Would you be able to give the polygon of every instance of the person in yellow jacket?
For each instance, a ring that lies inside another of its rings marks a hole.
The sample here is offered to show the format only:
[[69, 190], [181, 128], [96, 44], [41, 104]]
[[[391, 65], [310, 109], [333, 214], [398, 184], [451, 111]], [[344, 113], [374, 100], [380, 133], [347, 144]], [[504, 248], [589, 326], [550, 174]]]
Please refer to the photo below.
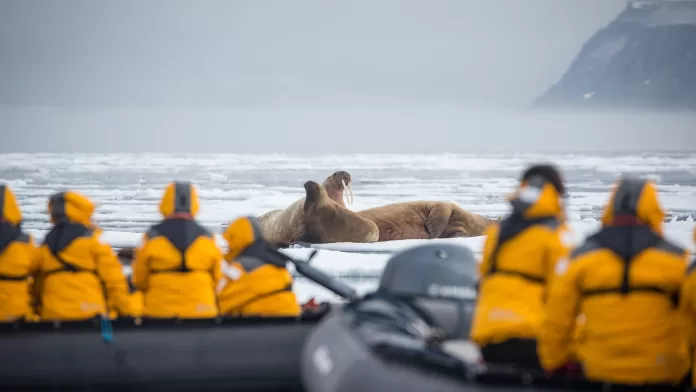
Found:
[[543, 317], [545, 295], [548, 281], [554, 270], [556, 262], [569, 254], [569, 229], [565, 224], [564, 203], [565, 187], [559, 170], [551, 165], [533, 165], [523, 172], [520, 186], [515, 194], [511, 197], [512, 213], [498, 224], [491, 225], [487, 231], [480, 271], [479, 293], [470, 336], [471, 340], [479, 346], [484, 361], [491, 364], [505, 364], [531, 369], [542, 370], [536, 352], [536, 342]]
[[35, 315], [32, 308], [32, 298], [30, 286], [36, 269], [35, 259], [35, 250], [33, 238], [22, 231], [21, 226], [22, 217], [20, 208], [12, 191], [8, 185], [0, 184], [0, 322], [12, 322], [19, 319], [33, 320]]
[[656, 386], [662, 388], [682, 382], [689, 369], [689, 354], [683, 314], [679, 309], [678, 298], [687, 270], [688, 252], [665, 239], [662, 233], [662, 223], [665, 215], [659, 203], [657, 189], [652, 181], [633, 178], [620, 178], [612, 191], [609, 203], [602, 216], [602, 227], [597, 233], [589, 237], [571, 253], [570, 258], [559, 263], [549, 291], [547, 311], [539, 341], [539, 355], [544, 369], [551, 372], [565, 365], [569, 360], [570, 338], [577, 314], [581, 312], [585, 315], [584, 336], [575, 346], [575, 354], [585, 376], [589, 381], [629, 386]]
[[[696, 257], [694, 257], [689, 264], [687, 271], [687, 276], [681, 291], [680, 304], [686, 316], [687, 331], [693, 363], [691, 382], [693, 388], [696, 388]], [[696, 227], [693, 232], [693, 241], [696, 245]]]
[[[223, 235], [228, 244], [228, 251], [225, 256], [226, 265], [223, 269], [225, 276], [220, 286], [218, 295], [221, 314], [243, 316], [263, 316], [286, 317], [299, 316], [302, 310], [292, 289], [293, 278], [289, 271], [284, 267], [284, 260], [277, 260], [269, 245], [263, 239], [257, 218], [245, 217], [232, 222], [225, 231]], [[275, 263], [263, 262], [275, 259]]]
[[141, 246], [135, 250], [135, 259], [132, 264], [132, 283], [138, 290], [142, 291], [144, 300], [143, 316], [155, 318], [209, 318], [218, 316], [215, 288], [221, 277], [222, 252], [218, 247], [212, 234], [198, 223], [195, 218], [199, 210], [199, 202], [196, 188], [190, 182], [172, 182], [166, 188], [158, 209], [164, 218], [161, 222], [153, 226], [144, 234]]
[[38, 250], [37, 259], [37, 288], [39, 304], [39, 314], [42, 320], [79, 320], [112, 313], [125, 316], [131, 315], [132, 309], [127, 282], [118, 259], [111, 246], [101, 239], [102, 231], [93, 224], [92, 216], [96, 206], [85, 196], [73, 191], [66, 191], [52, 195], [49, 200], [48, 209], [53, 225]]

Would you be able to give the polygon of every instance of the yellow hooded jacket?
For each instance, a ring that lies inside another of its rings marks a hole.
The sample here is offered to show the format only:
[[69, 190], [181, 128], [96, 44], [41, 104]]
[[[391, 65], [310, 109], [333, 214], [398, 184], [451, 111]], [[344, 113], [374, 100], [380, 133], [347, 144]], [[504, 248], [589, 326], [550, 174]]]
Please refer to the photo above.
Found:
[[32, 276], [36, 270], [35, 257], [36, 253], [32, 237], [21, 230], [21, 211], [14, 195], [9, 186], [0, 184], [0, 322], [9, 322], [19, 319], [33, 319], [32, 301], [30, 287]]
[[[694, 258], [689, 265], [687, 272], [687, 276], [682, 288], [680, 300], [680, 304], [685, 315], [687, 327], [687, 332], [691, 349], [692, 359], [694, 368], [692, 370], [692, 386], [696, 388], [696, 352], [693, 351], [696, 349], [696, 258]], [[693, 233], [694, 237], [693, 240], [696, 245], [696, 227]]]
[[274, 264], [264, 263], [261, 259], [265, 257], [264, 250], [267, 244], [263, 241], [260, 228], [255, 220], [250, 218], [241, 218], [230, 224], [223, 235], [228, 244], [228, 251], [225, 258], [227, 264], [224, 268], [225, 274], [225, 280], [218, 295], [221, 313], [227, 315], [289, 317], [301, 315], [301, 308], [292, 289], [293, 277], [287, 269]]
[[602, 218], [602, 228], [571, 253], [570, 260], [559, 263], [556, 276], [552, 281], [548, 296], [547, 313], [539, 342], [538, 351], [542, 365], [548, 370], [560, 367], [568, 361], [576, 315], [582, 313], [585, 317], [583, 339], [573, 346], [577, 358], [589, 380], [631, 385], [644, 384], [678, 383], [685, 377], [689, 366], [689, 360], [683, 314], [678, 309], [678, 294], [685, 278], [688, 254], [685, 250], [662, 238], [662, 223], [664, 215], [659, 203], [654, 182], [635, 179], [620, 179], [615, 187]]
[[548, 278], [552, 275], [556, 263], [570, 252], [565, 239], [570, 230], [565, 224], [562, 202], [558, 193], [551, 183], [538, 176], [533, 176], [527, 181], [523, 182], [511, 201], [513, 213], [499, 224], [492, 224], [487, 231], [480, 271], [479, 295], [473, 321], [470, 337], [479, 346], [500, 343], [513, 338], [526, 339], [536, 339], [539, 333], [544, 310], [544, 301]]
[[73, 191], [66, 191], [54, 195], [49, 199], [48, 208], [53, 226], [45, 238], [38, 251], [37, 260], [39, 272], [37, 279], [40, 313], [41, 318], [47, 320], [73, 320], [86, 319], [114, 312], [123, 315], [131, 315], [131, 305], [127, 282], [118, 259], [111, 246], [100, 239], [102, 232], [94, 226], [91, 219], [95, 208], [94, 204], [86, 197]]
[[221, 269], [222, 253], [215, 242], [213, 235], [197, 223], [194, 219], [198, 212], [199, 204], [196, 188], [192, 184], [185, 182], [174, 182], [167, 186], [159, 207], [160, 212], [165, 219], [158, 224], [151, 227], [145, 234], [141, 245], [135, 252], [135, 259], [132, 264], [132, 284], [144, 294], [143, 316], [157, 318], [209, 318], [218, 316], [215, 288], [221, 277]]

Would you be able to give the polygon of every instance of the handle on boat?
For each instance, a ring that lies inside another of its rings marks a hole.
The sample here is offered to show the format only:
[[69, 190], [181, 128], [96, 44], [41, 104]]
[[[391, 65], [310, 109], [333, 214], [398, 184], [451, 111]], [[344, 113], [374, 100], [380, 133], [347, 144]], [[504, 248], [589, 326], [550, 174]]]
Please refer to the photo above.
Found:
[[[265, 259], [263, 260], [283, 267], [287, 261], [291, 262], [299, 273], [316, 283], [340, 296], [345, 299], [352, 300], [360, 298], [355, 289], [332, 276], [312, 266], [306, 261], [297, 260], [278, 250], [274, 249], [269, 249], [270, 253], [277, 257]], [[282, 260], [280, 265], [273, 259], [275, 258]]]

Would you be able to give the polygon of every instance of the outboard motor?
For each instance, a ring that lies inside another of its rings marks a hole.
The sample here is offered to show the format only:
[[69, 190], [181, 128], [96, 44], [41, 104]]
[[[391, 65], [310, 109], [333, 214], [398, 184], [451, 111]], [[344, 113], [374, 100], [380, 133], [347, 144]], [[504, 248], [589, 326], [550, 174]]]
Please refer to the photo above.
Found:
[[468, 339], [477, 293], [478, 267], [474, 254], [466, 247], [449, 244], [428, 244], [410, 248], [391, 257], [386, 266], [377, 290], [330, 313], [314, 329], [305, 343], [301, 367], [303, 382], [309, 392], [435, 391], [442, 392], [461, 391], [464, 381], [475, 376], [478, 352]]

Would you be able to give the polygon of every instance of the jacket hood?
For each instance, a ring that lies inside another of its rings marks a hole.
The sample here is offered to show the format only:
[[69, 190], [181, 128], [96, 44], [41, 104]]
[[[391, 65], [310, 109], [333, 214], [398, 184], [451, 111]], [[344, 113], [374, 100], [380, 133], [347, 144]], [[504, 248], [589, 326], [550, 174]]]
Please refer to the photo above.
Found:
[[190, 182], [173, 182], [167, 185], [159, 206], [159, 210], [163, 217], [168, 217], [174, 214], [190, 214], [192, 218], [197, 215], [199, 208], [199, 202], [196, 188]]
[[0, 216], [1, 220], [8, 222], [14, 225], [17, 225], [21, 223], [22, 216], [18, 202], [17, 202], [14, 194], [9, 186], [5, 184], [0, 184]]
[[547, 217], [563, 217], [563, 204], [560, 195], [554, 186], [548, 181], [539, 176], [533, 176], [526, 181], [522, 182], [517, 190], [509, 199], [513, 209], [513, 215], [518, 215], [525, 219], [531, 219]]
[[285, 265], [286, 261], [283, 257], [283, 254], [275, 250], [267, 243], [263, 237], [261, 226], [257, 218], [249, 216], [241, 217], [232, 222], [224, 231], [222, 236], [226, 241], [228, 245], [228, 250], [224, 257], [229, 262], [239, 261], [249, 273], [253, 268], [248, 267], [250, 260], [256, 260], [251, 263], [257, 266], [265, 264], [264, 260], [277, 265]]
[[93, 227], [92, 216], [95, 210], [95, 205], [90, 199], [83, 195], [73, 191], [65, 191], [53, 195], [49, 200], [48, 205], [48, 211], [51, 218], [51, 222], [56, 223], [67, 221], [82, 224], [86, 226]]
[[221, 236], [226, 240], [229, 249], [225, 255], [225, 259], [230, 262], [232, 262], [238, 258], [248, 248], [258, 242], [260, 234], [258, 228], [255, 224], [254, 220], [247, 217], [241, 217], [230, 223]]
[[649, 180], [630, 178], [621, 178], [615, 183], [607, 205], [602, 216], [602, 226], [612, 226], [621, 225], [620, 220], [627, 218], [636, 220], [636, 223], [641, 223], [649, 226], [651, 230], [658, 234], [662, 234], [662, 227], [665, 213], [660, 204], [656, 185], [653, 181]]

